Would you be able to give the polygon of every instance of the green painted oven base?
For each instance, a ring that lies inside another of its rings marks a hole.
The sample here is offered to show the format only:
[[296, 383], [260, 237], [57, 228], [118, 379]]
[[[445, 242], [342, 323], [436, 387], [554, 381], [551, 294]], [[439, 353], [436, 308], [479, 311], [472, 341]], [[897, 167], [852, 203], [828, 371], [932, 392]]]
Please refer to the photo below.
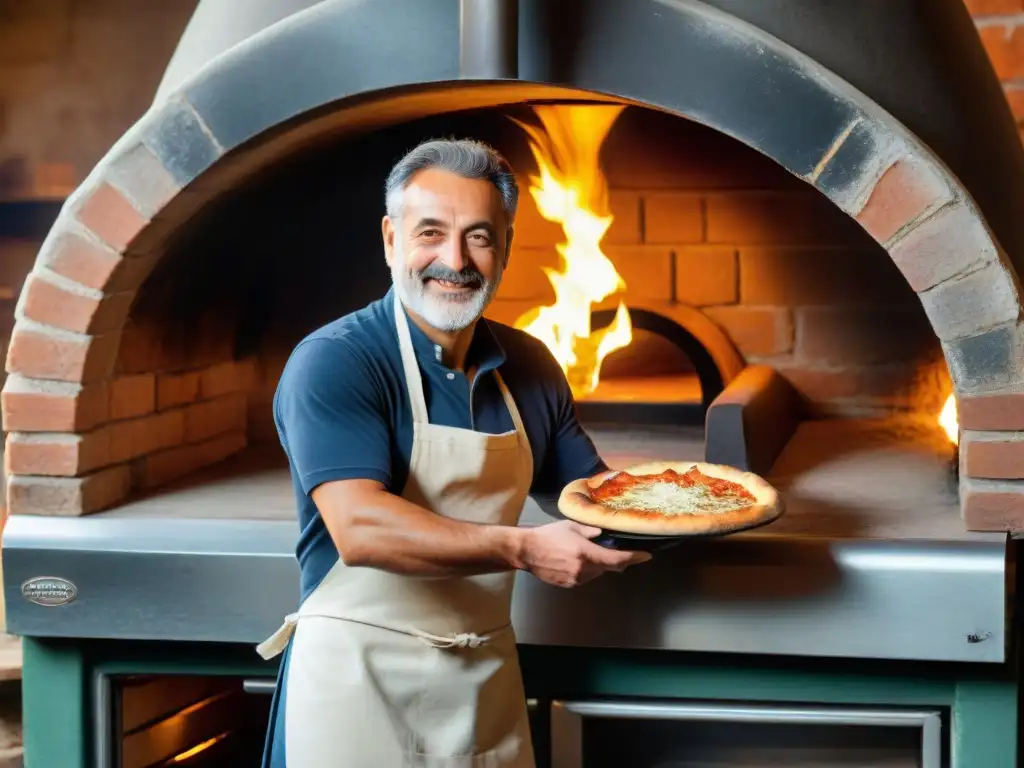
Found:
[[[521, 656], [528, 695], [543, 700], [608, 696], [770, 702], [948, 707], [953, 737], [949, 740], [952, 768], [1012, 768], [1017, 765], [1018, 683], [1016, 670], [1003, 666], [831, 662], [786, 659], [721, 657], [667, 652], [610, 651], [522, 646]], [[104, 674], [190, 674], [265, 677], [276, 674], [276, 663], [262, 663], [252, 647], [205, 644], [135, 643], [24, 639], [23, 682], [25, 763], [28, 768], [106, 768], [93, 766], [91, 737], [96, 676]]]

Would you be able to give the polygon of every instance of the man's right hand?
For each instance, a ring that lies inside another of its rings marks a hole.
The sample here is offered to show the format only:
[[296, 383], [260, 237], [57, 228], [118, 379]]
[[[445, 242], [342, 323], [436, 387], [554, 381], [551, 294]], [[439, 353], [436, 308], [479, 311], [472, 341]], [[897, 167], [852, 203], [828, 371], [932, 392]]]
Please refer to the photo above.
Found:
[[643, 552], [612, 550], [590, 541], [601, 533], [599, 528], [587, 526], [571, 521], [565, 520], [528, 529], [522, 529], [521, 568], [530, 572], [546, 583], [561, 587], [571, 587], [581, 585], [608, 571], [620, 572], [633, 565], [651, 560], [651, 555]]

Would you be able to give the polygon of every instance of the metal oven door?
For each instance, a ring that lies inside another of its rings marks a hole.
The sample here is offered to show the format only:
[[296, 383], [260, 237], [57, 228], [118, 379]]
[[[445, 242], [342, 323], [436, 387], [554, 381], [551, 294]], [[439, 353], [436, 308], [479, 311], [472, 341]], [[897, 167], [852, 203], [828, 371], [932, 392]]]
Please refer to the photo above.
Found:
[[551, 705], [551, 768], [749, 768], [944, 768], [948, 763], [942, 750], [942, 711], [876, 707], [734, 703], [699, 701], [555, 701]]

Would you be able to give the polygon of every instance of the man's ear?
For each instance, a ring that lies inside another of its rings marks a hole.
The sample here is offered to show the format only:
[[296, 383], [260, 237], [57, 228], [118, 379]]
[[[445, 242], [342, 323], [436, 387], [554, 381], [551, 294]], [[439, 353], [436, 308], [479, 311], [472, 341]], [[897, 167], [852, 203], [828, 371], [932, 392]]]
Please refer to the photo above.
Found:
[[386, 262], [390, 268], [392, 264], [394, 251], [394, 241], [396, 234], [396, 228], [395, 223], [389, 216], [385, 215], [382, 220], [382, 237]]

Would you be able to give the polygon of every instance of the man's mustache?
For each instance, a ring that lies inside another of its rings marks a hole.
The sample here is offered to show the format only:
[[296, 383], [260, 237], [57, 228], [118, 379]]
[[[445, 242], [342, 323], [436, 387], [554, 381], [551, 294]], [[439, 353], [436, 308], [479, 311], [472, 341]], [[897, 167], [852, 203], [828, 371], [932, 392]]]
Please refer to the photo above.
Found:
[[430, 279], [439, 280], [460, 285], [482, 285], [485, 281], [483, 276], [476, 268], [469, 265], [457, 271], [437, 263], [432, 263], [416, 274], [423, 281]]

